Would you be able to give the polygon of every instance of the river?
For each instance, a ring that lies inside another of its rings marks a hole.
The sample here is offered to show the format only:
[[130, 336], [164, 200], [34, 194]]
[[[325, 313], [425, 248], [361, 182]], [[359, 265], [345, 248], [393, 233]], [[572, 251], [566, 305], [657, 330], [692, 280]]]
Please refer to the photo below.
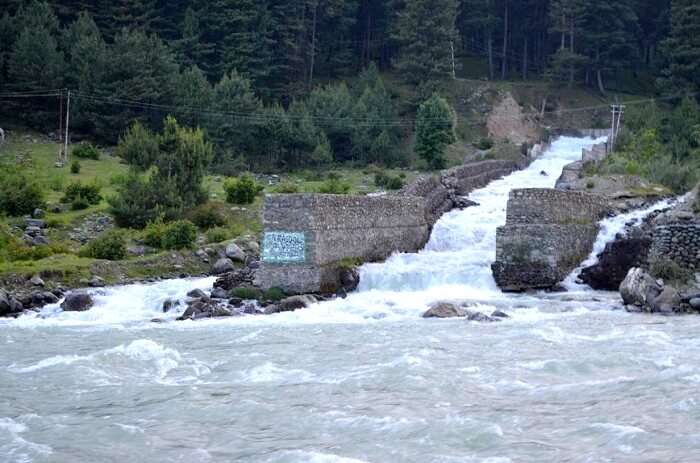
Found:
[[[508, 190], [523, 187], [552, 187], [564, 165], [580, 157], [582, 148], [595, 141], [563, 137], [529, 167], [470, 194], [479, 206], [446, 214], [437, 224], [427, 247], [419, 253], [392, 256], [386, 263], [363, 266], [361, 288], [346, 299], [323, 303], [291, 314], [175, 323], [176, 313], [166, 314], [167, 323], [151, 324], [166, 297], [183, 297], [191, 288], [211, 288], [212, 279], [183, 280], [96, 290], [96, 307], [85, 313], [62, 313], [54, 305], [38, 315], [0, 321], [0, 462], [300, 462], [331, 463], [442, 462], [628, 462], [651, 461], [696, 462], [700, 453], [700, 399], [695, 398], [700, 382], [700, 318], [661, 318], [625, 313], [617, 294], [591, 291], [569, 279], [567, 294], [503, 295], [496, 287], [489, 268], [495, 257], [495, 228], [504, 223]], [[431, 301], [460, 298], [486, 314], [500, 308], [511, 317], [499, 323], [475, 323], [463, 319], [425, 320], [420, 317]], [[600, 249], [625, 223], [650, 211], [605, 220], [596, 248]]]

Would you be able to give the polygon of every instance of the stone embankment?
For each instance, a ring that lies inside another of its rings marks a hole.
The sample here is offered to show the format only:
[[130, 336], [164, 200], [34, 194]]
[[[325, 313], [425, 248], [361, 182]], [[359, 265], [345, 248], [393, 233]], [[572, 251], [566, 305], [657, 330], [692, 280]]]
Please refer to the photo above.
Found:
[[610, 204], [602, 197], [581, 192], [547, 189], [512, 190], [508, 201], [506, 225], [497, 230], [496, 260], [492, 266], [494, 277], [499, 287], [504, 291], [515, 292], [531, 289], [546, 289], [554, 287], [573, 271], [590, 252], [598, 233], [598, 223], [610, 210]]

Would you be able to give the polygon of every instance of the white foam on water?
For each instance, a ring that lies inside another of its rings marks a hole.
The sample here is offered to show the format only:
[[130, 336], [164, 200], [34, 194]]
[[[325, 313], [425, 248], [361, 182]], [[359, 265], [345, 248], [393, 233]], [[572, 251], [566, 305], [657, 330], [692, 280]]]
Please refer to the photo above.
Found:
[[[0, 461], [9, 461], [21, 463], [30, 462], [34, 461], [37, 456], [45, 457], [52, 454], [53, 450], [50, 446], [29, 441], [20, 435], [27, 432], [28, 428], [25, 424], [8, 417], [0, 417]], [[2, 458], [7, 458], [7, 460], [2, 460]]]
[[273, 462], [298, 463], [370, 463], [368, 461], [345, 457], [329, 453], [326, 453], [318, 451], [288, 451], [279, 456], [273, 458], [267, 461]]
[[204, 375], [209, 374], [211, 370], [209, 366], [195, 359], [186, 358], [177, 350], [169, 348], [149, 339], [140, 339], [108, 349], [82, 356], [74, 355], [70, 356], [60, 355], [47, 358], [33, 364], [22, 366], [11, 364], [6, 370], [16, 374], [29, 374], [56, 367], [63, 367], [71, 365], [82, 368], [89, 373], [87, 379], [104, 385], [111, 384], [117, 384], [125, 378], [132, 377], [138, 377], [148, 381], [153, 381], [164, 384], [178, 384], [182, 382], [190, 382]]

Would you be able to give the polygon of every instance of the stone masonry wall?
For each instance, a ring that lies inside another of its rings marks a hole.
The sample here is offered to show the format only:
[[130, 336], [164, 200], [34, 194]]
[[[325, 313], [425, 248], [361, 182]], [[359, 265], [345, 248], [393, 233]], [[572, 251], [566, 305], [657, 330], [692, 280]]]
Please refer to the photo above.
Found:
[[678, 222], [669, 224], [659, 225], [654, 228], [652, 245], [650, 253], [650, 260], [656, 259], [665, 260], [672, 260], [682, 267], [696, 272], [700, 271], [700, 220]]
[[496, 260], [492, 266], [494, 277], [499, 287], [506, 291], [521, 291], [529, 289], [540, 289], [553, 287], [560, 282], [583, 261], [590, 252], [597, 236], [598, 230], [597, 222], [604, 217], [610, 208], [606, 201], [601, 197], [585, 193], [548, 189], [524, 189], [511, 191], [507, 208], [507, 221], [505, 226], [498, 229], [497, 238]]
[[413, 182], [402, 189], [398, 194], [402, 196], [416, 196], [424, 198], [426, 202], [426, 209], [425, 213], [427, 222], [432, 226], [442, 215], [455, 207], [457, 197], [467, 195], [472, 191], [485, 186], [492, 181], [500, 178], [520, 169], [528, 162], [525, 158], [521, 163], [508, 160], [489, 160], [471, 163], [449, 169], [438, 175], [429, 175], [421, 176]]
[[384, 259], [394, 252], [405, 252], [418, 250], [427, 242], [430, 228], [425, 217], [425, 199], [416, 197], [384, 196], [380, 197], [296, 194], [292, 195], [267, 195], [263, 211], [263, 223], [264, 227], [262, 263], [256, 277], [256, 284], [262, 288], [279, 287], [290, 292], [300, 293], [334, 291], [339, 287], [338, 267], [343, 259], [356, 259], [362, 261], [375, 261]]
[[510, 192], [507, 210], [507, 225], [530, 224], [572, 224], [596, 222], [609, 210], [609, 205], [604, 197], [586, 193], [552, 189], [518, 189]]

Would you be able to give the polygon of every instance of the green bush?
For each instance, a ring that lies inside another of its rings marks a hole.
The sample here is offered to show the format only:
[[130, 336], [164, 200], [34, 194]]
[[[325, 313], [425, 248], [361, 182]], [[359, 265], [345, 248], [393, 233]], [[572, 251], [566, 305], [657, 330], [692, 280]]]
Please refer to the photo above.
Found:
[[32, 213], [35, 209], [44, 207], [44, 192], [37, 183], [30, 179], [22, 172], [15, 168], [4, 168], [0, 172], [0, 212], [12, 216], [20, 216]]
[[123, 233], [117, 230], [113, 230], [102, 234], [87, 244], [81, 251], [82, 256], [113, 261], [125, 259], [127, 254], [126, 244], [126, 240]]
[[59, 192], [63, 191], [65, 184], [65, 177], [61, 174], [52, 174], [49, 180], [49, 188], [53, 191]]
[[77, 202], [81, 204], [88, 204], [85, 208], [91, 205], [97, 205], [102, 201], [102, 197], [100, 193], [101, 189], [97, 183], [87, 184], [83, 184], [80, 182], [74, 182], [67, 187], [62, 202], [73, 204]]
[[285, 182], [277, 185], [274, 189], [275, 193], [282, 194], [292, 194], [299, 193], [300, 189], [298, 185], [290, 182]]
[[191, 213], [191, 221], [201, 229], [208, 230], [212, 228], [224, 226], [226, 223], [226, 219], [215, 203], [208, 203], [198, 207]]
[[93, 145], [89, 143], [82, 143], [72, 148], [72, 156], [82, 159], [86, 159], [99, 160], [100, 156], [100, 151]]
[[70, 170], [70, 172], [75, 175], [79, 174], [81, 170], [81, 166], [79, 161], [75, 160], [71, 163]]
[[492, 139], [487, 137], [482, 137], [477, 143], [477, 148], [481, 150], [489, 150], [494, 147], [494, 143]]
[[142, 229], [152, 222], [161, 218], [166, 221], [175, 220], [182, 216], [184, 207], [183, 202], [174, 184], [166, 182], [162, 182], [152, 178], [145, 178], [133, 173], [128, 175], [123, 184], [117, 186], [118, 194], [109, 198], [110, 210], [116, 222], [120, 227]]
[[229, 295], [232, 297], [235, 297], [246, 300], [257, 300], [261, 298], [261, 292], [254, 288], [239, 287], [232, 290]]
[[145, 245], [158, 249], [163, 249], [163, 238], [167, 225], [163, 223], [160, 219], [155, 221], [148, 224], [143, 231], [142, 236], [142, 240]]
[[165, 249], [175, 249], [173, 250], [189, 249], [193, 248], [197, 237], [197, 228], [192, 222], [185, 220], [181, 220], [168, 225], [163, 233], [162, 246]]
[[177, 250], [188, 249], [193, 247], [197, 237], [197, 228], [192, 222], [185, 220], [178, 221], [167, 224], [162, 221], [162, 218], [148, 224], [142, 234], [143, 243], [148, 246], [159, 249]]
[[230, 238], [230, 232], [224, 228], [217, 227], [210, 229], [206, 232], [206, 237], [207, 243], [220, 243], [225, 241]]
[[70, 204], [71, 210], [76, 211], [88, 209], [90, 206], [90, 202], [85, 198], [81, 196], [77, 196]]
[[327, 194], [345, 195], [349, 193], [351, 188], [350, 184], [341, 180], [337, 178], [333, 177], [324, 182], [320, 185], [318, 189], [318, 193]]
[[243, 176], [226, 181], [224, 185], [224, 189], [226, 193], [226, 199], [228, 203], [244, 205], [253, 203], [258, 195], [263, 191], [264, 187], [258, 184], [252, 176], [248, 175], [243, 175]]
[[261, 299], [276, 302], [281, 300], [286, 297], [286, 293], [282, 289], [277, 287], [273, 287], [263, 292]]
[[587, 180], [586, 187], [587, 189], [591, 189], [595, 188], [595, 182], [591, 180], [589, 180], [588, 182]]
[[650, 273], [656, 278], [662, 279], [666, 283], [677, 285], [682, 285], [692, 280], [693, 276], [693, 272], [682, 267], [671, 259], [654, 259], [649, 262], [650, 268]]

